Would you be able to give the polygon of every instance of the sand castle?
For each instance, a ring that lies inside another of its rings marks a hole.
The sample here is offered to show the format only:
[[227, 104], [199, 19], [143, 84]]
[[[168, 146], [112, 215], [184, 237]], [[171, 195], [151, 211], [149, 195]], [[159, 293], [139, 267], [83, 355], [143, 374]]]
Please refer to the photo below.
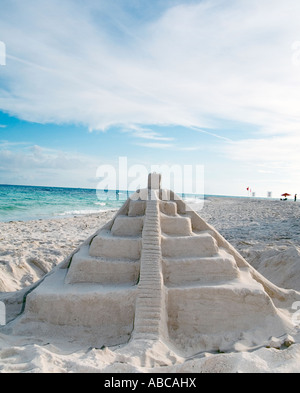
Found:
[[280, 336], [290, 332], [292, 326], [279, 306], [289, 298], [289, 292], [279, 288], [272, 284], [251, 267], [233, 247], [212, 227], [205, 222], [195, 211], [188, 209], [184, 201], [171, 191], [160, 189], [160, 175], [151, 174], [147, 190], [139, 190], [129, 198], [111, 221], [85, 242], [65, 261], [46, 277], [27, 297], [25, 311], [14, 323], [13, 330], [19, 334], [48, 335], [87, 342], [91, 346], [98, 347], [137, 343], [142, 347], [144, 342], [160, 342], [186, 356], [202, 351], [224, 350], [242, 345], [263, 345], [273, 336]]

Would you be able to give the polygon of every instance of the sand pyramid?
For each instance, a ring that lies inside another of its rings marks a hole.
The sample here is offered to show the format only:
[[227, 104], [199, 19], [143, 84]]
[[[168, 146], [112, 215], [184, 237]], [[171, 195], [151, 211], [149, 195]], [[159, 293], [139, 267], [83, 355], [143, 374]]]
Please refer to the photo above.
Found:
[[210, 351], [230, 348], [238, 343], [246, 343], [251, 346], [263, 344], [272, 336], [279, 336], [289, 332], [293, 328], [279, 307], [288, 298], [289, 292], [278, 288], [269, 282], [250, 266], [232, 246], [212, 227], [205, 222], [195, 211], [188, 209], [185, 203], [173, 192], [160, 189], [160, 175], [151, 174], [147, 189], [137, 191], [123, 206], [111, 221], [90, 238], [61, 265], [50, 274], [27, 297], [25, 310], [14, 327], [16, 333], [59, 336], [74, 340], [84, 340], [92, 346], [100, 347], [137, 342], [161, 341], [187, 355], [202, 351]]

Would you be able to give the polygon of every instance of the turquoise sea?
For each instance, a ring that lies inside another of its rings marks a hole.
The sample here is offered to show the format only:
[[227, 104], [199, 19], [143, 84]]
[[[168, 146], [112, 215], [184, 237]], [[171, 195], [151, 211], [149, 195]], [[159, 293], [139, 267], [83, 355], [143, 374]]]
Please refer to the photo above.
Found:
[[[70, 188], [48, 187], [23, 186], [5, 185], [0, 185], [0, 222], [15, 221], [23, 221], [39, 219], [59, 218], [71, 216], [95, 213], [107, 210], [116, 209], [120, 208], [127, 199], [133, 192], [124, 191], [98, 190], [92, 189]], [[186, 199], [196, 197], [191, 195], [185, 195]]]
[[23, 221], [37, 219], [47, 219], [93, 213], [105, 210], [117, 209], [122, 206], [129, 194], [128, 192], [103, 191], [88, 189], [49, 187], [19, 186], [7, 185], [0, 185], [0, 221]]

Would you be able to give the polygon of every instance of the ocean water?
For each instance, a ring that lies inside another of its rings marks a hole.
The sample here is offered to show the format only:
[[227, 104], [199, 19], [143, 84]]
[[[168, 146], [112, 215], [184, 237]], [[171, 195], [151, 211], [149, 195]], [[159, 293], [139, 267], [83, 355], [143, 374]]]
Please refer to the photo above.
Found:
[[95, 213], [105, 210], [119, 209], [127, 198], [127, 192], [99, 191], [88, 189], [81, 189], [50, 187], [16, 186], [7, 185], [0, 185], [0, 221], [23, 221], [37, 219], [45, 219]]
[[[0, 222], [15, 221], [23, 221], [39, 219], [59, 218], [78, 215], [97, 213], [106, 210], [119, 209], [127, 199], [133, 192], [89, 189], [70, 188], [48, 187], [0, 185]], [[180, 196], [188, 202], [192, 202], [201, 203], [203, 199], [201, 196], [196, 197], [192, 195]]]

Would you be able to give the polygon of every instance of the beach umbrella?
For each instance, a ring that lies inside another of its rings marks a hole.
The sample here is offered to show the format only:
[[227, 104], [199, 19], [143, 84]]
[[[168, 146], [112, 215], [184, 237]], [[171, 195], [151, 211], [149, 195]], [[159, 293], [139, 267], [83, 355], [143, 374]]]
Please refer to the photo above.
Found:
[[291, 194], [287, 193], [285, 193], [280, 196], [288, 197], [286, 196], [291, 196]]

